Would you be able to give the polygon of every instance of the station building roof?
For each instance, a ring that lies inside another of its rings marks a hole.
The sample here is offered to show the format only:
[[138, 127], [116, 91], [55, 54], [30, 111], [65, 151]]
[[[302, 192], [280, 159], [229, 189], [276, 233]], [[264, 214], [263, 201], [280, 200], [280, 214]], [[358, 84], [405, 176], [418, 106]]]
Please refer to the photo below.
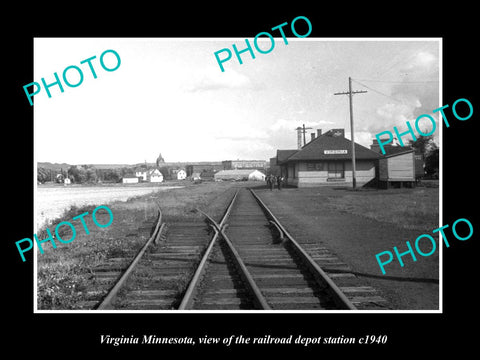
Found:
[[404, 147], [398, 146], [384, 145], [385, 154], [380, 153], [380, 157], [390, 157], [405, 154], [407, 153], [414, 152], [414, 149], [411, 147]]
[[[347, 139], [342, 135], [334, 135], [329, 132], [317, 137], [298, 150], [278, 150], [277, 153], [278, 163], [282, 163], [300, 161], [331, 160], [352, 160], [351, 147], [351, 141]], [[355, 142], [355, 154], [356, 160], [373, 160], [381, 158], [382, 156], [376, 152], [365, 147]], [[289, 151], [293, 153], [287, 157]]]
[[277, 150], [277, 163], [281, 163], [288, 159], [291, 156], [297, 152], [299, 150]]

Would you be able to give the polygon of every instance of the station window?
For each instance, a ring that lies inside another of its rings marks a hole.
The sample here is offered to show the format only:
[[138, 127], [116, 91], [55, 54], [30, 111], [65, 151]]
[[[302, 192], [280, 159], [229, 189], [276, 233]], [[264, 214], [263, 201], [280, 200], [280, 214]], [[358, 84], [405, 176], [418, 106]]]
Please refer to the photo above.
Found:
[[324, 163], [320, 162], [307, 162], [306, 165], [306, 170], [309, 171], [323, 171], [324, 169]]
[[340, 178], [338, 179], [344, 178], [344, 162], [328, 162], [328, 178]]

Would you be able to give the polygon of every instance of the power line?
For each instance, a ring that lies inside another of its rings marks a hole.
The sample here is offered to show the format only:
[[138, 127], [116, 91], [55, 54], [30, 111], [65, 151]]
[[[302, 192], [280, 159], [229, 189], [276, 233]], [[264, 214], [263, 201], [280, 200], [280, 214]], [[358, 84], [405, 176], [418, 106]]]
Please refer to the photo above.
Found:
[[410, 81], [401, 81], [387, 80], [383, 80], [363, 79], [353, 79], [353, 80], [358, 82], [358, 80], [369, 82], [391, 83], [396, 84], [417, 84], [434, 83], [438, 83], [438, 81], [436, 80], [430, 80]]
[[417, 49], [416, 51], [412, 52], [409, 56], [405, 57], [403, 57], [403, 53], [405, 52], [401, 50], [391, 58], [390, 62], [383, 67], [383, 71], [377, 76], [377, 78], [381, 78], [382, 77], [393, 70], [397, 67], [401, 65], [406, 65], [417, 56], [419, 52], [425, 51], [429, 46], [429, 44], [425, 44], [420, 50]]
[[389, 98], [404, 105], [408, 105], [403, 101], [395, 98], [380, 91], [370, 87], [362, 83], [355, 79], [352, 79], [352, 80], [370, 90], [384, 96]]

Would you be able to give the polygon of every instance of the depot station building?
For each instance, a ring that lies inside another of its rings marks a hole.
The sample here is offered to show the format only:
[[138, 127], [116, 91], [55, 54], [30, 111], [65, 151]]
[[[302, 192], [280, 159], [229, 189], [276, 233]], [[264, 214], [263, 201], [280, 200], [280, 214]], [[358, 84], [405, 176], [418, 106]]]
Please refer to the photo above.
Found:
[[[332, 129], [324, 133], [320, 129], [310, 135], [312, 140], [299, 149], [289, 150], [277, 150], [277, 156], [270, 159], [270, 168], [272, 173], [283, 176], [285, 183], [291, 186], [302, 187], [326, 185], [353, 186], [351, 141], [346, 138], [344, 129]], [[400, 186], [414, 186], [416, 177], [414, 149], [408, 147], [392, 146], [385, 147], [386, 154], [382, 155], [377, 144], [373, 143], [370, 149], [355, 142], [356, 186], [370, 185], [379, 187]]]

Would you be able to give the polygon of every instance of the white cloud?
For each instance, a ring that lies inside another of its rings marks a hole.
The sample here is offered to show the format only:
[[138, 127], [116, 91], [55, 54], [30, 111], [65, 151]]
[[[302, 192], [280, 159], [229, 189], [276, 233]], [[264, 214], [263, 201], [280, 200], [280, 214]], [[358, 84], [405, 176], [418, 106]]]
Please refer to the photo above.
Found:
[[416, 56], [414, 59], [414, 65], [421, 66], [429, 66], [435, 63], [436, 63], [437, 59], [436, 56], [428, 52], [422, 51], [420, 51]]
[[[373, 134], [367, 131], [355, 131], [355, 143], [357, 143], [366, 147], [369, 148], [372, 143], [372, 139], [375, 138]], [[346, 130], [345, 133], [345, 138], [349, 139], [350, 141], [351, 137], [351, 132]]]
[[226, 89], [237, 89], [252, 88], [252, 82], [248, 77], [235, 71], [236, 70], [231, 69], [227, 72], [222, 72], [217, 69], [209, 69], [202, 72], [200, 76], [193, 78], [191, 84], [187, 85], [186, 90], [191, 92]]
[[416, 109], [420, 108], [421, 104], [420, 100], [415, 98], [408, 102], [400, 103], [387, 103], [381, 106], [376, 109], [376, 115], [380, 116], [380, 121], [375, 121], [365, 127], [371, 131], [376, 132], [385, 127], [386, 123], [388, 126], [405, 125], [406, 122], [416, 118], [415, 113]]

